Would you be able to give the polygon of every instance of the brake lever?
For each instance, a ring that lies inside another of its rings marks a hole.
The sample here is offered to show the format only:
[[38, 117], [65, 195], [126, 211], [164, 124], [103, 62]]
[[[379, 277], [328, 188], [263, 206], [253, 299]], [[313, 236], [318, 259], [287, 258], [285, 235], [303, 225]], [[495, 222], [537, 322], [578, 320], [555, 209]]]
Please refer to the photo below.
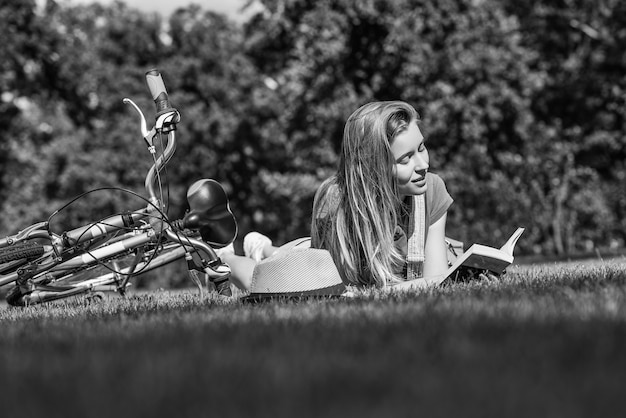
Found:
[[147, 145], [150, 152], [154, 154], [156, 151], [153, 142], [155, 136], [157, 131], [154, 127], [150, 130], [148, 130], [146, 120], [144, 115], [140, 108], [129, 98], [124, 98], [123, 101], [126, 104], [130, 104], [136, 111], [140, 117], [140, 127], [143, 138]]

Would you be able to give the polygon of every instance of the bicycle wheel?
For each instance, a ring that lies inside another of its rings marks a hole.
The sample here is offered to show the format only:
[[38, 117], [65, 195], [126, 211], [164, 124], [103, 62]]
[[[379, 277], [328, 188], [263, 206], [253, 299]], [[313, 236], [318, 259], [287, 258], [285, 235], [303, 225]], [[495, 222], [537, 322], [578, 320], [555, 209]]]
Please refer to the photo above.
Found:
[[6, 274], [13, 271], [31, 261], [43, 255], [45, 251], [45, 249], [43, 245], [36, 242], [25, 241], [20, 243], [15, 244], [8, 247], [0, 248], [0, 275]]
[[2, 264], [24, 259], [28, 260], [36, 258], [44, 254], [44, 246], [36, 242], [25, 241], [0, 249], [0, 264]]

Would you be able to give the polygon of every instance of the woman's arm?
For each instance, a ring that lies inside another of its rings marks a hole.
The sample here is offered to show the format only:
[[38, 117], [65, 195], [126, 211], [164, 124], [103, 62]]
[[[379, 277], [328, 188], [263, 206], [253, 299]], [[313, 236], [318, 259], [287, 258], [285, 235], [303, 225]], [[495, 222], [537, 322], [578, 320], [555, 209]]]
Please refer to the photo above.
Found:
[[448, 268], [447, 253], [445, 242], [445, 232], [447, 213], [446, 213], [433, 224], [429, 227], [427, 239], [425, 245], [424, 277], [439, 276], [444, 275]]
[[424, 277], [414, 280], [396, 283], [387, 288], [391, 291], [400, 291], [421, 289], [438, 286], [445, 278], [444, 275], [448, 269], [447, 252], [445, 242], [445, 227], [447, 214], [444, 214], [441, 218], [429, 227], [428, 236], [425, 247]]

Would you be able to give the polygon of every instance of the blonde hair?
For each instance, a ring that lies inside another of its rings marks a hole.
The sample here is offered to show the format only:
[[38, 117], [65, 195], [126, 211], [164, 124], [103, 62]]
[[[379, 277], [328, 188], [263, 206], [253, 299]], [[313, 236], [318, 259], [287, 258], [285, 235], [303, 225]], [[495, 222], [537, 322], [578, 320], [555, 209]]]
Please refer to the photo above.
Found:
[[394, 159], [390, 146], [397, 135], [406, 130], [410, 123], [419, 119], [418, 114], [412, 106], [400, 101], [371, 102], [359, 108], [348, 118], [344, 130], [339, 168], [336, 174], [321, 185], [315, 196], [311, 236], [313, 246], [329, 250], [345, 282], [360, 285], [384, 286], [387, 280], [399, 279], [396, 272], [405, 261], [394, 245], [394, 236], [401, 205], [394, 173]]

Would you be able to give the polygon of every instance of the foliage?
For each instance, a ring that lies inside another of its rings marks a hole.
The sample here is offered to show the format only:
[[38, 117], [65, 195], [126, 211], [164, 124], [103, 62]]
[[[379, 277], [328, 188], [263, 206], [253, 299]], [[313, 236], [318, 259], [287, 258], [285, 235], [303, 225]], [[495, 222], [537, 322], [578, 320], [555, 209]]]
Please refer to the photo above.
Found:
[[[592, 248], [600, 242], [624, 244], [624, 195], [623, 188], [625, 147], [624, 132], [626, 109], [626, 78], [623, 70], [626, 63], [622, 52], [626, 44], [626, 7], [622, 2], [611, 0], [596, 1], [508, 2], [505, 9], [518, 19], [523, 45], [536, 52], [530, 66], [533, 71], [542, 75], [544, 85], [533, 94], [531, 112], [536, 121], [535, 138], [535, 164], [531, 167], [545, 178], [535, 180], [539, 202], [544, 205], [543, 216], [552, 219], [552, 249], [557, 252], [570, 252], [582, 244]], [[543, 228], [550, 226], [544, 222]]]
[[[174, 105], [180, 109], [179, 148], [168, 169], [170, 213], [174, 218], [184, 213], [186, 187], [201, 177], [215, 178], [226, 186], [243, 234], [254, 229], [272, 236], [278, 244], [309, 233], [312, 198], [317, 186], [335, 170], [344, 121], [355, 108], [370, 100], [403, 99], [415, 105], [421, 114], [434, 171], [443, 177], [456, 202], [449, 213], [448, 235], [470, 242], [498, 245], [519, 225], [528, 229], [519, 245], [520, 253], [561, 254], [623, 246], [626, 239], [626, 193], [622, 185], [626, 176], [624, 139], [626, 6], [616, 0], [576, 0], [520, 2], [487, 0], [317, 1], [261, 0], [262, 9], [242, 25], [195, 5], [179, 9], [165, 20], [155, 14], [144, 14], [122, 2], [73, 6], [48, 0], [43, 8], [32, 1], [0, 3], [0, 23], [7, 30], [0, 50], [5, 58], [0, 65], [0, 117], [5, 133], [0, 141], [1, 232], [5, 234], [44, 218], [81, 193], [100, 187], [122, 187], [139, 193], [151, 161], [140, 138], [136, 114], [120, 100], [130, 96], [149, 115], [153, 109], [142, 79], [146, 69], [160, 68]], [[60, 229], [144, 204], [124, 193], [96, 192], [72, 204], [55, 219]]]

